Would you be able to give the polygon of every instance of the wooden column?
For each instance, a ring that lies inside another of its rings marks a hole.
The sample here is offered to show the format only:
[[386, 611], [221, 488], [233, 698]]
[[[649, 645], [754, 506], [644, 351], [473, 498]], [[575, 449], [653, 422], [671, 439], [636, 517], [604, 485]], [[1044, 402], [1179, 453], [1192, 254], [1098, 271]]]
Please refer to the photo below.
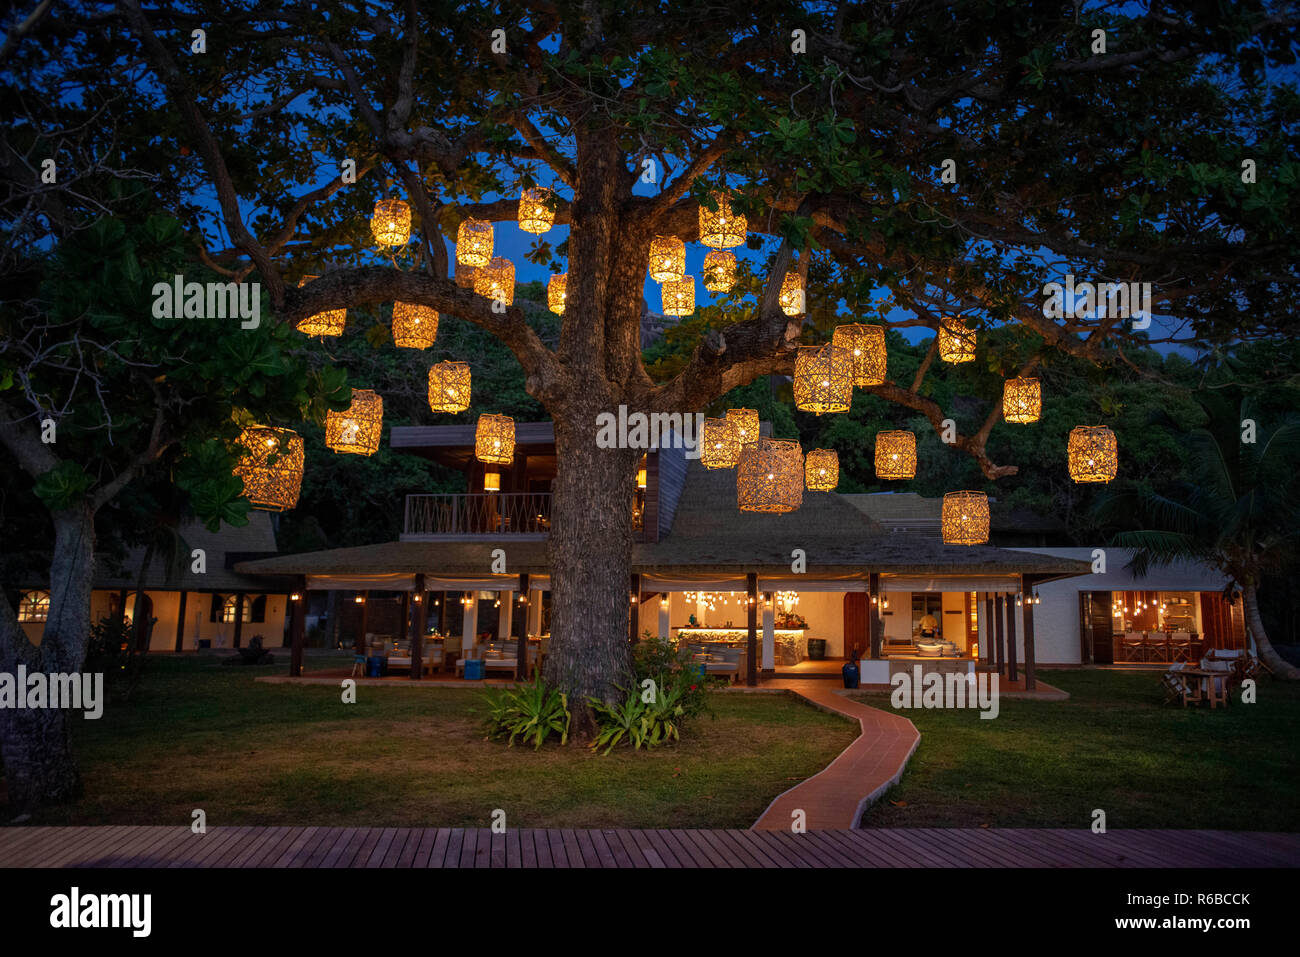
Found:
[[366, 590], [362, 592], [362, 599], [358, 635], [356, 643], [360, 653], [369, 655], [370, 651], [366, 638], [366, 632], [368, 617], [369, 591]]
[[994, 601], [995, 609], [994, 623], [995, 627], [995, 642], [994, 646], [995, 656], [994, 664], [1000, 676], [1005, 674], [1004, 609], [1004, 598], [1002, 593], [997, 593]]
[[994, 666], [996, 657], [995, 648], [995, 626], [994, 601], [992, 593], [984, 592], [983, 599], [985, 608], [984, 615], [987, 656], [985, 660], [989, 666]]
[[746, 681], [747, 685], [753, 687], [758, 685], [758, 656], [759, 650], [757, 624], [758, 603], [757, 580], [757, 573], [751, 572], [746, 574], [748, 599], [747, 608], [747, 646]]
[[438, 620], [438, 633], [445, 637], [446, 635], [446, 621], [448, 592], [444, 591], [440, 592]]
[[410, 679], [419, 681], [422, 677], [423, 642], [426, 629], [428, 597], [424, 585], [425, 580], [423, 572], [415, 575], [413, 596], [416, 600], [415, 604], [414, 627], [411, 637], [411, 658]]
[[119, 609], [118, 620], [121, 627], [125, 628], [126, 608], [126, 602], [128, 595], [128, 589], [123, 588], [119, 590]]
[[183, 650], [183, 642], [184, 628], [187, 609], [187, 590], [183, 589], [179, 593], [179, 600], [177, 618], [177, 623], [175, 633], [175, 645], [174, 650], [179, 653]]
[[233, 647], [237, 649], [241, 648], [242, 636], [243, 614], [245, 602], [245, 593], [241, 591], [236, 593], [235, 620], [235, 625], [233, 641]]
[[635, 601], [629, 600], [629, 625], [628, 630], [630, 643], [635, 645], [639, 638], [638, 629], [641, 596], [640, 579], [639, 573], [632, 573], [630, 577], [630, 599], [635, 597]]
[[305, 616], [307, 601], [306, 578], [299, 576], [297, 592], [300, 598], [296, 601], [290, 601], [290, 622], [291, 662], [290, 675], [296, 677], [301, 676], [303, 672], [303, 652], [305, 640]]
[[1007, 649], [1007, 674], [1008, 680], [1014, 681], [1018, 679], [1016, 640], [1017, 633], [1016, 616], [1016, 601], [1009, 592], [1006, 599]]
[[1021, 575], [1022, 592], [1024, 603], [1024, 654], [1025, 690], [1034, 690], [1036, 686], [1035, 669], [1034, 624], [1034, 607], [1032, 603], [1032, 581], [1029, 577]]
[[[511, 632], [517, 642], [517, 654], [516, 679], [521, 681], [527, 680], [529, 672], [528, 665], [529, 644], [528, 639], [528, 622], [531, 599], [530, 586], [530, 577], [528, 573], [520, 573], [519, 578], [519, 593], [525, 600], [522, 604], [522, 626], [516, 636], [514, 628], [515, 614], [513, 606], [511, 612]], [[540, 654], [540, 644], [537, 652]]]
[[883, 620], [881, 616], [880, 603], [880, 578], [879, 573], [869, 573], [868, 629], [870, 648], [870, 658], [874, 660], [881, 658], [882, 630]]

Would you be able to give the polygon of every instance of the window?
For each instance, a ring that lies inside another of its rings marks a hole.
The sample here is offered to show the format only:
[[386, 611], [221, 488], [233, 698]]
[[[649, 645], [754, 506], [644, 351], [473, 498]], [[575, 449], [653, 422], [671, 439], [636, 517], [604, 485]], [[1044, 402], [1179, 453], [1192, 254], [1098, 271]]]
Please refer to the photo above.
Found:
[[48, 618], [50, 595], [49, 591], [29, 591], [22, 594], [19, 604], [18, 617], [18, 622], [44, 622]]
[[[226, 623], [232, 623], [236, 621], [236, 613], [239, 602], [239, 596], [235, 595], [223, 596], [221, 611], [221, 622]], [[245, 597], [242, 610], [242, 621], [248, 623], [252, 621], [252, 603]]]

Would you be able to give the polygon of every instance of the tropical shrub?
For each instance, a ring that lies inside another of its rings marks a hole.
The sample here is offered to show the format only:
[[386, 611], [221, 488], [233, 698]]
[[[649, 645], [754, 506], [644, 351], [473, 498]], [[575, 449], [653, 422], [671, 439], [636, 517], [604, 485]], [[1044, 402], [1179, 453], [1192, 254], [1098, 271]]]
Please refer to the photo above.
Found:
[[630, 690], [623, 702], [611, 705], [594, 698], [588, 700], [595, 715], [598, 731], [592, 745], [593, 750], [604, 748], [603, 754], [607, 754], [620, 743], [625, 741], [638, 750], [642, 747], [651, 748], [667, 741], [680, 739], [680, 723], [685, 714], [678, 685], [674, 683], [666, 687], [657, 687], [653, 695], [635, 688]]
[[565, 694], [546, 685], [539, 675], [532, 683], [488, 692], [485, 696], [488, 706], [488, 734], [490, 738], [508, 737], [509, 746], [513, 746], [517, 737], [526, 742], [532, 741], [535, 751], [552, 735], [558, 736], [562, 745], [566, 743], [571, 719]]
[[648, 631], [633, 649], [634, 688], [644, 691], [646, 679], [653, 681], [655, 689], [667, 691], [680, 702], [685, 717], [690, 718], [709, 713], [707, 691], [712, 685], [722, 683], [724, 679], [700, 674], [691, 664], [689, 650], [676, 648], [670, 640], [651, 636]]

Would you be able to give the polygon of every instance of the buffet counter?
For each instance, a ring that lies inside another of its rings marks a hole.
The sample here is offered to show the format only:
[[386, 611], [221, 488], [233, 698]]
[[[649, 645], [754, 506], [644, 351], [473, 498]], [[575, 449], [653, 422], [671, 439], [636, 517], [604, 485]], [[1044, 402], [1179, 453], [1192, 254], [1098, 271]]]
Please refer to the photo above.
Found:
[[[703, 644], [743, 645], [747, 643], [748, 629], [743, 627], [739, 628], [677, 627], [676, 631], [678, 644]], [[796, 664], [807, 657], [807, 646], [804, 629], [788, 629], [776, 628], [774, 632], [775, 655], [778, 663], [786, 665]], [[762, 627], [757, 629], [758, 641], [762, 642]]]

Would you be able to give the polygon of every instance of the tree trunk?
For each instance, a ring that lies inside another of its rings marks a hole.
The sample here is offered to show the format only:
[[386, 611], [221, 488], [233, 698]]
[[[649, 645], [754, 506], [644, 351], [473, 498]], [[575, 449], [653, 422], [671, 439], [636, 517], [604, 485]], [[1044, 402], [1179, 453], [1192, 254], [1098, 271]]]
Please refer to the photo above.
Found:
[[1255, 643], [1259, 658], [1267, 665], [1276, 677], [1291, 680], [1300, 679], [1300, 671], [1280, 656], [1269, 641], [1259, 612], [1257, 590], [1257, 586], [1251, 582], [1243, 584], [1243, 606], [1246, 624]]
[[[54, 514], [55, 540], [50, 572], [51, 605], [39, 647], [27, 640], [7, 600], [0, 600], [0, 671], [15, 674], [20, 663], [30, 672], [80, 673], [87, 651], [93, 571], [94, 528], [92, 507], [86, 503]], [[81, 792], [80, 776], [71, 752], [68, 730], [68, 714], [61, 710], [0, 708], [0, 746], [10, 804], [25, 813], [41, 805], [74, 800]]]

